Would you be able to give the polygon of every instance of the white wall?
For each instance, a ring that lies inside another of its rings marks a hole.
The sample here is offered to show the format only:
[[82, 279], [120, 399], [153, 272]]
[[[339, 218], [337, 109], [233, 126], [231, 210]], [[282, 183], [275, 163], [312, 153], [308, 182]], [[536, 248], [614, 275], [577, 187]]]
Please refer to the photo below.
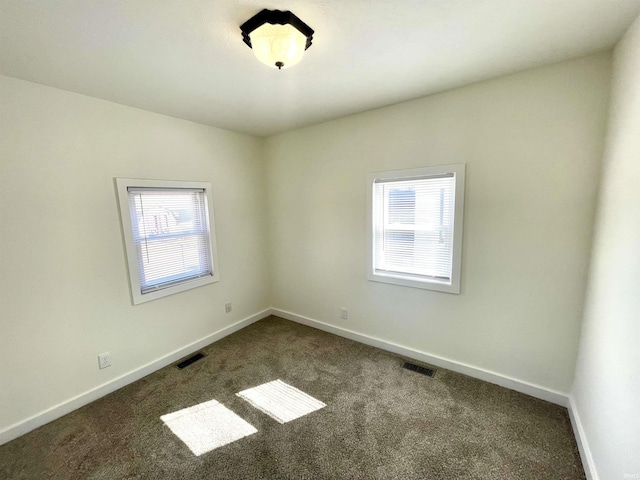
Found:
[[[0, 273], [2, 281], [0, 296], [0, 433], [11, 425], [153, 361], [269, 307], [265, 238], [266, 224], [263, 141], [250, 136], [225, 131], [7, 77], [0, 77], [0, 212], [1, 244]], [[113, 179], [118, 176], [208, 181], [212, 182], [221, 282], [132, 307]], [[114, 366], [98, 371], [96, 354], [110, 350]], [[233, 301], [233, 313], [225, 314], [223, 305]]]
[[[610, 55], [606, 53], [533, 70], [268, 138], [267, 143], [271, 289], [273, 307], [495, 373], [566, 394], [572, 383], [583, 304], [600, 163], [605, 133], [610, 74]], [[467, 163], [467, 176], [461, 295], [455, 295], [366, 281], [366, 173], [449, 163]], [[339, 307], [349, 308], [349, 320], [339, 320]]]
[[614, 53], [612, 98], [602, 182], [587, 299], [575, 382], [573, 390], [574, 411], [582, 428], [589, 459], [602, 480], [630, 478], [640, 478], [640, 178], [640, 16], [617, 46]]

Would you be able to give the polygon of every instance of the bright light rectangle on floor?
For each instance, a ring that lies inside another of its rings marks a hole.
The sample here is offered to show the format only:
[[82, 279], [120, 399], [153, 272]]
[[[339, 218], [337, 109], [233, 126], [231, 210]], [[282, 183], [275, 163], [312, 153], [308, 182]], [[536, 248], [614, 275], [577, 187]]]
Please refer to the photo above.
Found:
[[162, 416], [161, 420], [170, 428], [172, 432], [182, 440], [196, 456], [198, 456], [257, 432], [255, 428], [216, 400], [212, 400]]
[[327, 406], [324, 403], [291, 386], [280, 380], [275, 380], [250, 389], [245, 390], [236, 394], [247, 401], [253, 406], [270, 416], [280, 423], [285, 423]]

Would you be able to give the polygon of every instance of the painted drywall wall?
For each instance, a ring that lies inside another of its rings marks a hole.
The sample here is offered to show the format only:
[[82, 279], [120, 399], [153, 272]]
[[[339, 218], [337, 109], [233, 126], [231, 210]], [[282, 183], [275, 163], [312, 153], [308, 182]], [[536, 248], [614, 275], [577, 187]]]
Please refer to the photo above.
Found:
[[[263, 150], [263, 140], [6, 77], [0, 77], [0, 169], [1, 289], [0, 296], [0, 430], [142, 366], [255, 313], [269, 307], [265, 241], [266, 222]], [[220, 282], [136, 306], [132, 306], [113, 177], [151, 178], [208, 181], [212, 184], [219, 256]], [[98, 371], [97, 354], [109, 351], [114, 366]], [[233, 312], [225, 315], [224, 302], [233, 302]]]
[[581, 424], [588, 460], [600, 479], [640, 478], [640, 215], [638, 207], [640, 203], [640, 16], [615, 48], [614, 55], [612, 92], [610, 116], [589, 283], [573, 395], [574, 411]]
[[[568, 393], [573, 379], [591, 241], [600, 163], [605, 133], [610, 77], [610, 54], [605, 53], [489, 81], [272, 137], [267, 140], [271, 291], [273, 307], [420, 351], [473, 366], [556, 392]], [[366, 173], [453, 163], [467, 163], [461, 294], [457, 295], [367, 281], [366, 268]], [[350, 311], [347, 321], [338, 318], [341, 306]]]

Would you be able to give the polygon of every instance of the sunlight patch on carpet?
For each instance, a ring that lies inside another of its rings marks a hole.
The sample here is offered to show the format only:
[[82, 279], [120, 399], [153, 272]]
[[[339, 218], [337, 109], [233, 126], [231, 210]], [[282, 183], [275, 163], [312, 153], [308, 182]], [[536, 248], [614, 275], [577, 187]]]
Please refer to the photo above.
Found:
[[324, 403], [291, 386], [280, 380], [275, 380], [237, 393], [236, 395], [244, 399], [256, 408], [270, 416], [282, 424], [303, 416], [326, 406]]
[[170, 428], [172, 432], [182, 440], [196, 456], [198, 456], [257, 432], [255, 428], [216, 400], [212, 400], [159, 417]]

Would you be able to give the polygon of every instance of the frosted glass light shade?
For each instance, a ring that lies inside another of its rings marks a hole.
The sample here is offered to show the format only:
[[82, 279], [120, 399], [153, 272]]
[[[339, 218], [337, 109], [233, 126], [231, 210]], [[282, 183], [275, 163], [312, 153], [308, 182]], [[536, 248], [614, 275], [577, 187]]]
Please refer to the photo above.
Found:
[[249, 34], [252, 49], [255, 55], [262, 63], [275, 68], [288, 68], [300, 62], [304, 53], [306, 47], [307, 37], [300, 32], [297, 28], [289, 24], [283, 25], [265, 23]]

